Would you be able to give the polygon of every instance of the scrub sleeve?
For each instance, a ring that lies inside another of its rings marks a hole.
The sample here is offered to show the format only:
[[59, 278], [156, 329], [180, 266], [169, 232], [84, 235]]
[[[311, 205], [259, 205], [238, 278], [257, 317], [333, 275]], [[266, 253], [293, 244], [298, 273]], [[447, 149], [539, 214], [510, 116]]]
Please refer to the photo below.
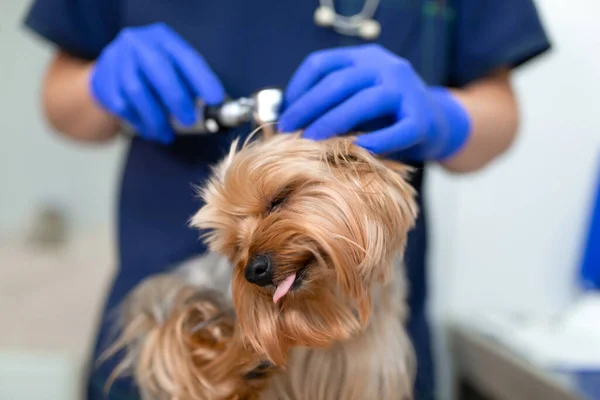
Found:
[[65, 52], [77, 57], [87, 60], [94, 60], [106, 46], [112, 41], [119, 31], [119, 5], [122, 1], [114, 0], [38, 0], [33, 2], [27, 14], [24, 22], [27, 27], [44, 39], [54, 44]]
[[457, 0], [455, 12], [456, 18], [456, 29], [454, 33], [454, 44], [452, 49], [448, 80], [448, 84], [454, 86], [463, 86], [485, 76], [500, 67], [517, 68], [552, 48], [548, 36], [542, 25], [538, 12], [532, 0]]

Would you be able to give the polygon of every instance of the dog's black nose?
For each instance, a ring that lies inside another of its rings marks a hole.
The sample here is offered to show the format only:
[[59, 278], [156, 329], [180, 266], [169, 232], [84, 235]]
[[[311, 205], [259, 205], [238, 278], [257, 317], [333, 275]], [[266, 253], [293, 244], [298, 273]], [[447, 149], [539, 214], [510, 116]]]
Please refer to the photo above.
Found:
[[272, 263], [270, 257], [266, 255], [257, 255], [252, 258], [248, 263], [245, 269], [244, 275], [247, 281], [253, 284], [263, 287], [272, 284]]

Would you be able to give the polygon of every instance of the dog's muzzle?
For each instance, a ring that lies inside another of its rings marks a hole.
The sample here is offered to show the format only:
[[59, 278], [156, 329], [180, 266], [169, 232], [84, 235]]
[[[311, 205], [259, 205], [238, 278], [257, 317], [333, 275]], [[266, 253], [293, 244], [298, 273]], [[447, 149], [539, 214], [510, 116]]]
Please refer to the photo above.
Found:
[[271, 258], [267, 255], [256, 255], [247, 263], [244, 273], [245, 279], [251, 283], [263, 287], [273, 284], [273, 267]]

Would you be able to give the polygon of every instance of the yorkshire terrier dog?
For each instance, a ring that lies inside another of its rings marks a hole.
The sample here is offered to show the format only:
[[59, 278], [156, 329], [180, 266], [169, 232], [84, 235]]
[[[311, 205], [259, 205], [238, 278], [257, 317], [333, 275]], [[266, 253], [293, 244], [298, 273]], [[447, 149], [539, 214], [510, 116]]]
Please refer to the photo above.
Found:
[[114, 376], [131, 372], [144, 400], [386, 400], [411, 399], [416, 359], [403, 325], [406, 318], [404, 276], [401, 260], [408, 232], [414, 224], [417, 212], [415, 192], [407, 180], [410, 170], [406, 165], [381, 159], [354, 144], [352, 137], [340, 137], [318, 142], [301, 138], [301, 134], [280, 134], [233, 144], [229, 153], [214, 169], [213, 177], [199, 190], [204, 204], [191, 219], [191, 226], [202, 231], [210, 252], [204, 257], [189, 262], [164, 275], [151, 277], [139, 285], [124, 302], [120, 320], [122, 334], [109, 354], [122, 351], [126, 354]]

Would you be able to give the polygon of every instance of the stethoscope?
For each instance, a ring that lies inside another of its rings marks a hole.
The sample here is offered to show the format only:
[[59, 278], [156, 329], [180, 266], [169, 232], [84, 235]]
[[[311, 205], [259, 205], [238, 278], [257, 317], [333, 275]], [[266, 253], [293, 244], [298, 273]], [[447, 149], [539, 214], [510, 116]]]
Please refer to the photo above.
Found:
[[337, 13], [334, 4], [334, 0], [319, 0], [319, 6], [315, 12], [314, 17], [314, 21], [318, 26], [329, 27], [341, 34], [348, 36], [357, 36], [367, 40], [373, 40], [378, 38], [381, 33], [381, 26], [379, 22], [374, 19], [380, 0], [364, 0], [363, 6], [360, 12], [351, 16], [344, 16]]
[[[251, 96], [225, 100], [220, 106], [207, 106], [200, 101], [196, 106], [197, 122], [192, 126], [182, 126], [174, 120], [170, 121], [178, 135], [194, 135], [213, 134], [248, 123], [252, 124], [256, 127], [275, 124], [279, 117], [283, 101], [283, 93], [281, 89], [275, 88], [267, 88], [255, 92]], [[336, 12], [333, 0], [319, 0], [319, 6], [314, 13], [314, 21], [319, 26], [331, 28], [342, 35], [360, 37], [366, 40], [373, 40], [379, 37], [381, 30], [381, 25], [373, 18], [381, 0], [365, 0], [360, 12], [352, 16], [342, 16]], [[124, 125], [124, 132], [132, 132], [131, 127]]]

